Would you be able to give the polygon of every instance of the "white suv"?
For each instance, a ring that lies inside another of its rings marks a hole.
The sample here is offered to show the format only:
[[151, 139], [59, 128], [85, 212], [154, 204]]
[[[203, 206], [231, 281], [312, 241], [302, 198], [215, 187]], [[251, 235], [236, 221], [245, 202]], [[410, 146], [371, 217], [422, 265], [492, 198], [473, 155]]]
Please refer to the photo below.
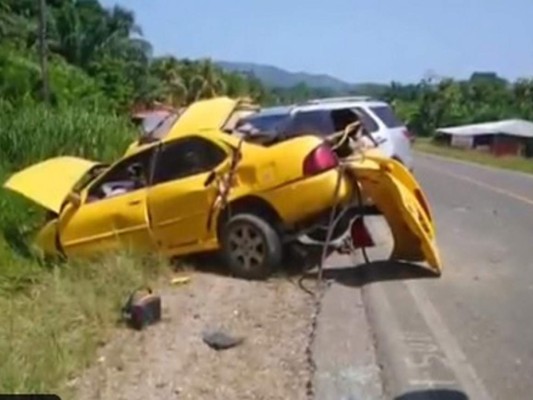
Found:
[[296, 136], [305, 133], [315, 133], [322, 136], [343, 130], [345, 126], [352, 122], [360, 120], [379, 146], [380, 150], [387, 156], [396, 159], [405, 165], [409, 170], [413, 171], [413, 160], [411, 152], [411, 136], [406, 126], [397, 117], [389, 104], [369, 97], [332, 97], [312, 100], [303, 103], [286, 106], [265, 108], [245, 118], [241, 122], [260, 131], [281, 133], [286, 137]]

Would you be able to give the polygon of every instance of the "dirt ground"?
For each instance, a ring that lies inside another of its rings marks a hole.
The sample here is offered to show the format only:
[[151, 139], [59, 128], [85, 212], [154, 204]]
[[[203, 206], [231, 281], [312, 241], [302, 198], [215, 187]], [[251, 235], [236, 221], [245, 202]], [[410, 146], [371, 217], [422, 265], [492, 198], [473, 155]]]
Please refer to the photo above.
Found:
[[[143, 400], [158, 399], [306, 399], [306, 388], [313, 376], [308, 358], [313, 311], [313, 298], [299, 287], [296, 278], [273, 278], [267, 282], [251, 282], [207, 273], [193, 272], [190, 284], [165, 288], [162, 293], [163, 321], [140, 332], [121, 329], [112, 341], [103, 347], [97, 363], [71, 384], [76, 392], [75, 398], [80, 400], [113, 399]], [[218, 351], [211, 349], [201, 339], [205, 329], [222, 328], [232, 335], [245, 337], [245, 341], [239, 347]], [[307, 286], [315, 283], [306, 281]]]

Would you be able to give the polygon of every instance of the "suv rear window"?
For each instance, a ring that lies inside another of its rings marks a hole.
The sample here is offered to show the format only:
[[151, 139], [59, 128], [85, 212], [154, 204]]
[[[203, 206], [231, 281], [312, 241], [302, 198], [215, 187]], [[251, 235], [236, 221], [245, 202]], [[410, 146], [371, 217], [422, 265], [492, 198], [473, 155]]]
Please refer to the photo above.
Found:
[[366, 111], [363, 108], [357, 107], [354, 109], [356, 110], [361, 121], [363, 125], [369, 133], [373, 133], [378, 131], [379, 130], [379, 126], [378, 125], [372, 116]]
[[371, 111], [389, 128], [396, 128], [404, 126], [403, 122], [398, 119], [391, 107], [387, 106], [378, 106], [376, 107], [370, 107]]

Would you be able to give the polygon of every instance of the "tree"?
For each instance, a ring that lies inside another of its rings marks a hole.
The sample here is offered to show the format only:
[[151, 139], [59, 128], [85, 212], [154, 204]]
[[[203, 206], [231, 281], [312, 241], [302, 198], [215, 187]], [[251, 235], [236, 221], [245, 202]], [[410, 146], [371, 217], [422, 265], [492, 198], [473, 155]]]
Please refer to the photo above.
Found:
[[184, 104], [188, 96], [189, 90], [182, 76], [183, 71], [183, 67], [175, 57], [169, 56], [165, 56], [154, 60], [151, 65], [151, 74], [161, 82], [161, 91], [159, 99], [164, 101], [168, 104], [175, 106], [180, 106]]
[[224, 93], [226, 89], [226, 84], [223, 78], [221, 71], [212, 63], [210, 59], [205, 59], [198, 62], [194, 77], [191, 82], [191, 88], [195, 94], [194, 96], [195, 100], [203, 98], [212, 98]]

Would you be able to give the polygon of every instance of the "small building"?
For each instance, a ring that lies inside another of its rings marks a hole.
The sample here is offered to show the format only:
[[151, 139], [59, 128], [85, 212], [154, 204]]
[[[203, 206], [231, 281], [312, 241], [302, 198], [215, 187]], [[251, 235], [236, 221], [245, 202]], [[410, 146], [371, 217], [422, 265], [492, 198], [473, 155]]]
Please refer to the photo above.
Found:
[[533, 157], [533, 122], [517, 119], [506, 120], [450, 127], [446, 127], [437, 129], [435, 137], [436, 141], [447, 144], [454, 147], [477, 150], [487, 152], [497, 156], [511, 155], [516, 156]]

